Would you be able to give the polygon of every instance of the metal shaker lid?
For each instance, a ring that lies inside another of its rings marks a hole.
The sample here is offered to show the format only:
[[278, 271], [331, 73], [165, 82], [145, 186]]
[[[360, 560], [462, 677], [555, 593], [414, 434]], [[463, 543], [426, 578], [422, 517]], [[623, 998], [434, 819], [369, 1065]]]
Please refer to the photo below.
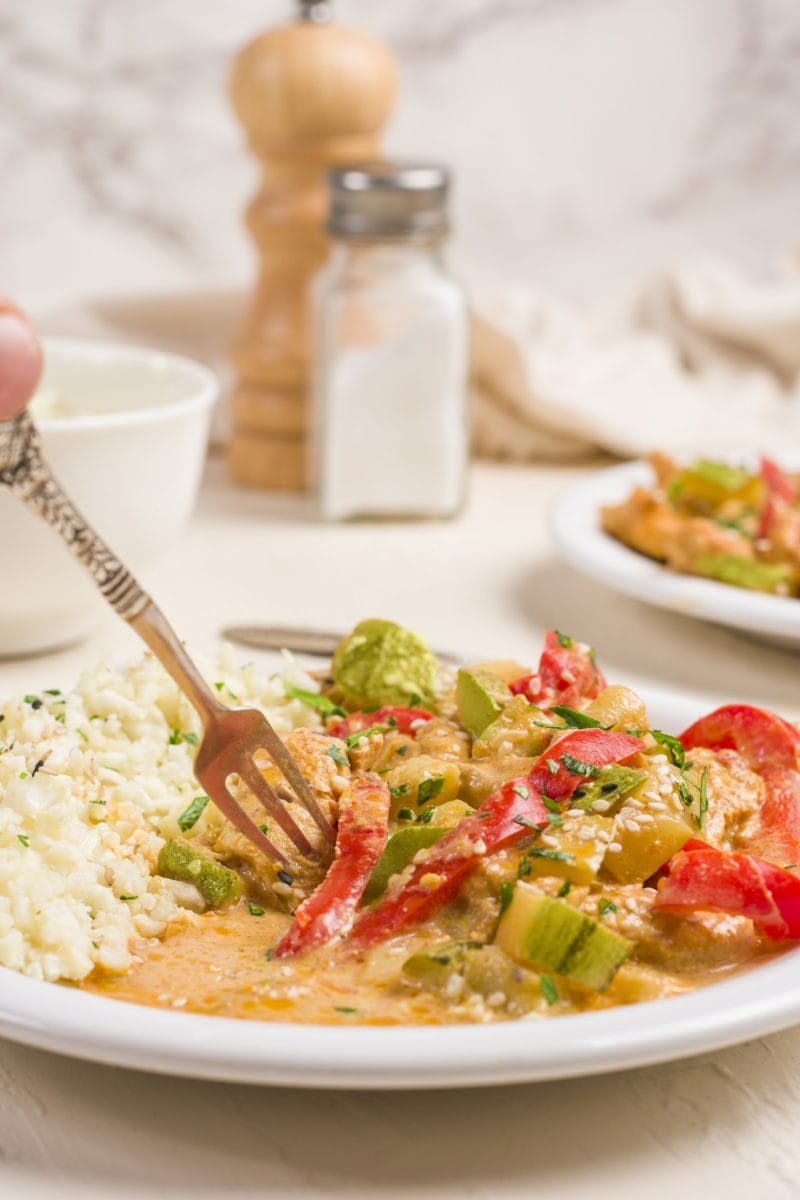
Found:
[[338, 167], [329, 173], [330, 207], [328, 229], [332, 236], [352, 240], [439, 240], [448, 232], [447, 198], [450, 179], [448, 170], [441, 165], [388, 162], [376, 162]]

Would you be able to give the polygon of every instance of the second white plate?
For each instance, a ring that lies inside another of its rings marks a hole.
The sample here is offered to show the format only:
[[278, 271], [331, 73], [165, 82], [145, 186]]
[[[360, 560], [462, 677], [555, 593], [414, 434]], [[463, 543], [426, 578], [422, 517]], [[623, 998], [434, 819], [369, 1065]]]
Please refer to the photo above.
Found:
[[622, 502], [635, 486], [652, 484], [652, 471], [645, 462], [636, 461], [598, 472], [565, 491], [556, 502], [551, 515], [551, 530], [558, 552], [576, 570], [611, 588], [662, 608], [744, 630], [770, 641], [800, 647], [800, 600], [764, 594], [696, 577], [679, 574], [629, 549], [603, 531], [600, 524], [601, 506]]

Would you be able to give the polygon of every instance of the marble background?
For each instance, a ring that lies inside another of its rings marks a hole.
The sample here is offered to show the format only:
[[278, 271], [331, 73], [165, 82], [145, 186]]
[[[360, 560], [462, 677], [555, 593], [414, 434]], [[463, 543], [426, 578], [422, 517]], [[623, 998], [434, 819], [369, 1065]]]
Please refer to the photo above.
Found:
[[[365, 26], [392, 43], [401, 64], [403, 88], [386, 146], [399, 154], [442, 158], [453, 165], [457, 177], [455, 259], [466, 276], [540, 285], [569, 298], [590, 301], [618, 292], [667, 261], [700, 249], [720, 252], [755, 266], [771, 266], [800, 239], [800, 4], [795, 0], [390, 0], [338, 0], [339, 17]], [[257, 178], [226, 100], [225, 73], [234, 50], [256, 31], [292, 12], [287, 0], [0, 0], [0, 288], [40, 311], [79, 295], [234, 285], [248, 278], [253, 259], [239, 216]]]

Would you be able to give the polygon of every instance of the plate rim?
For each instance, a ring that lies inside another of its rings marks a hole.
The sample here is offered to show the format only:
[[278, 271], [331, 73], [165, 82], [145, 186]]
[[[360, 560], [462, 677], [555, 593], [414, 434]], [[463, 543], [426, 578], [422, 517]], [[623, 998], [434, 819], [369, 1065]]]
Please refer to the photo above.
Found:
[[652, 481], [652, 470], [643, 458], [602, 469], [566, 487], [554, 501], [549, 514], [549, 527], [552, 540], [561, 557], [574, 569], [611, 589], [683, 616], [711, 621], [773, 638], [781, 636], [800, 643], [800, 599], [763, 594], [715, 581], [677, 573], [623, 545], [601, 530], [598, 519], [599, 505], [623, 499], [633, 484]]

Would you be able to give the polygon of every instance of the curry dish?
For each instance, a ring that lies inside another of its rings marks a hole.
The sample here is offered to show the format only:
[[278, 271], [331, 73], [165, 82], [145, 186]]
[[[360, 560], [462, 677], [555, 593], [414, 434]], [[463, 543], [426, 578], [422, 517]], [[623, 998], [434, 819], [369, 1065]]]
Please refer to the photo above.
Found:
[[649, 460], [655, 476], [652, 487], [637, 487], [624, 502], [601, 509], [602, 528], [624, 544], [678, 572], [695, 575], [755, 591], [785, 596], [797, 596], [800, 589], [800, 478], [786, 472], [770, 459], [762, 458], [758, 472], [749, 471], [725, 463], [702, 459], [682, 468], [664, 454], [652, 454]]
[[[182, 837], [164, 842], [157, 861], [160, 875], [194, 885], [205, 911], [138, 945], [135, 965], [121, 975], [94, 971], [82, 988], [137, 1003], [250, 1019], [321, 1023], [434, 1024], [549, 1016], [673, 996], [757, 963], [800, 935], [800, 778], [797, 761], [800, 735], [793, 725], [768, 712], [740, 704], [721, 707], [676, 737], [650, 727], [642, 700], [626, 686], [606, 684], [591, 648], [551, 630], [536, 669], [501, 660], [464, 668], [452, 679], [417, 636], [387, 621], [363, 621], [341, 645], [319, 690], [297, 694], [324, 719], [324, 729], [295, 729], [285, 740], [337, 830], [335, 854], [302, 861], [270, 820], [269, 831], [287, 855], [285, 865], [271, 864], [236, 831], [219, 822], [192, 836], [203, 799], [181, 816]], [[279, 786], [278, 776], [266, 760], [262, 770]]]

